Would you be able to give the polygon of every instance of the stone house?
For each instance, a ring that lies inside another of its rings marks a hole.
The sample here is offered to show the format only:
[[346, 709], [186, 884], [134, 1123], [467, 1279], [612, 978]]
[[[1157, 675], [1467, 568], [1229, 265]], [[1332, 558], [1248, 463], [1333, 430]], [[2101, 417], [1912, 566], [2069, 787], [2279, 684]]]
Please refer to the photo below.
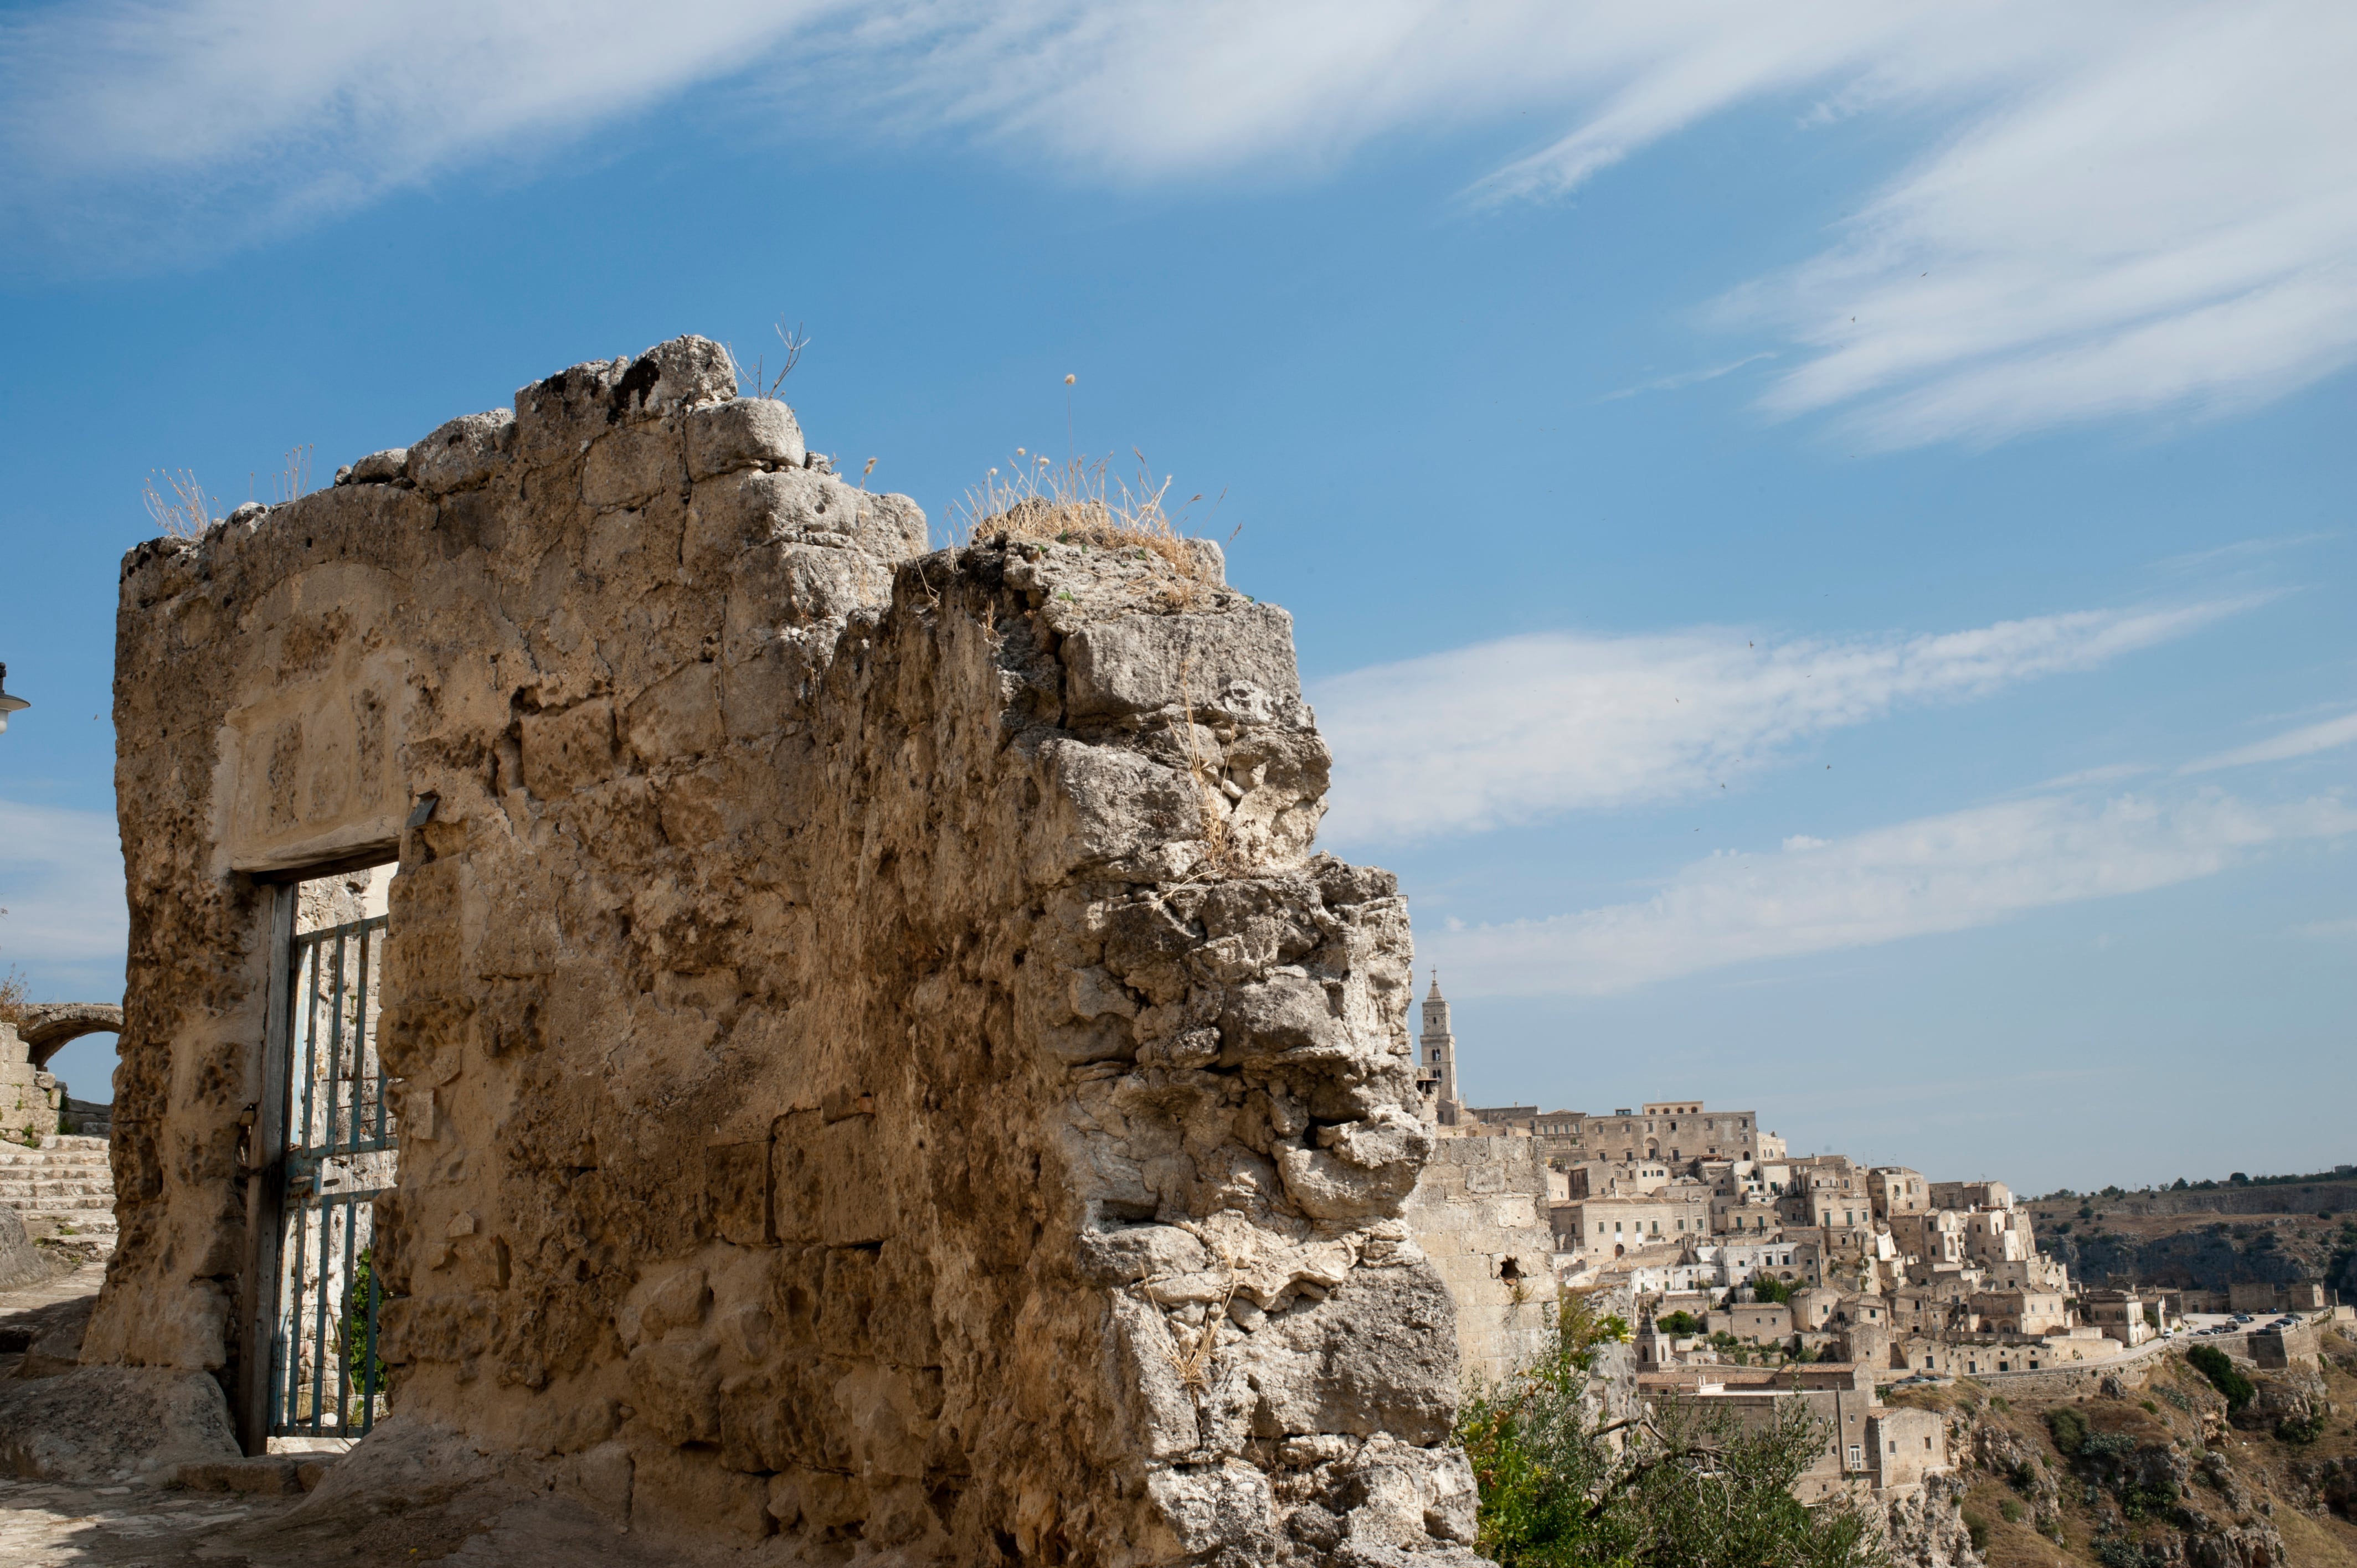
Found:
[[1975, 1292], [1970, 1299], [1970, 1310], [1984, 1328], [2000, 1333], [2035, 1337], [2065, 1331], [2072, 1325], [2064, 1295], [2058, 1292], [2010, 1289]]
[[1553, 1208], [1548, 1217], [1558, 1251], [1594, 1261], [1620, 1257], [1635, 1248], [1704, 1240], [1709, 1236], [1709, 1193], [1697, 1184], [1679, 1182], [1650, 1193], [1581, 1197]]
[[1899, 1166], [1880, 1166], [1868, 1170], [1865, 1185], [1870, 1208], [1875, 1218], [1888, 1221], [1895, 1215], [1921, 1213], [1932, 1207], [1929, 1185], [1920, 1173], [1910, 1168]]
[[1684, 1366], [1639, 1374], [1639, 1397], [1650, 1402], [1689, 1399], [1703, 1408], [1727, 1411], [1744, 1424], [1773, 1423], [1789, 1402], [1799, 1404], [1823, 1423], [1827, 1433], [1826, 1448], [1795, 1484], [1795, 1494], [1808, 1503], [1856, 1486], [1880, 1497], [1902, 1495], [1921, 1487], [1927, 1477], [1951, 1468], [1943, 1420], [1934, 1412], [1880, 1404], [1871, 1368], [1834, 1363], [1770, 1369], [1717, 1366]]
[[1793, 1309], [1785, 1303], [1746, 1302], [1734, 1304], [1710, 1313], [1705, 1324], [1707, 1334], [1727, 1333], [1742, 1341], [1760, 1345], [1780, 1345], [1791, 1339], [1795, 1330]]
[[1822, 1251], [1813, 1239], [1775, 1236], [1754, 1240], [1738, 1240], [1731, 1237], [1721, 1238], [1717, 1243], [1723, 1279], [1729, 1284], [1742, 1283], [1764, 1273], [1786, 1283], [1816, 1284], [1824, 1283]]
[[[2081, 1311], [2087, 1324], [2100, 1329], [2104, 1336], [2130, 1348], [2145, 1343], [2158, 1332], [2147, 1319], [2147, 1301], [2144, 1294], [2133, 1289], [2092, 1289], [2081, 1293]], [[2156, 1314], [2158, 1304], [2153, 1303]]]

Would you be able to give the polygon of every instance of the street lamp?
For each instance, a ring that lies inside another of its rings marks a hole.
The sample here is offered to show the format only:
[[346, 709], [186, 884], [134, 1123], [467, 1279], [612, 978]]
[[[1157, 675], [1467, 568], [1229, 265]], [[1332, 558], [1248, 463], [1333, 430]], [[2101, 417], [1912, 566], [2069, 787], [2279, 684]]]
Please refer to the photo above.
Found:
[[5, 732], [9, 715], [31, 705], [27, 700], [9, 695], [5, 692], [5, 664], [0, 662], [0, 732]]

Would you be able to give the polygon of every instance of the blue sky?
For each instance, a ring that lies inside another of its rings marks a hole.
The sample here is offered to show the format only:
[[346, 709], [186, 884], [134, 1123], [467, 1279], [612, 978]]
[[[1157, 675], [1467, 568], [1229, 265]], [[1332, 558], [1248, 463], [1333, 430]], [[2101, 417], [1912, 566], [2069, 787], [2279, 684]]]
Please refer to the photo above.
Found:
[[[934, 519], [1013, 447], [1062, 448], [1099, 454], [1141, 448], [1230, 549], [1235, 581], [1294, 610], [1304, 672], [1339, 758], [1327, 847], [1397, 869], [1456, 1010], [1469, 1094], [1595, 1111], [1671, 1095], [1755, 1107], [1794, 1144], [2032, 1187], [2319, 1167], [2357, 1158], [2357, 803], [2350, 363], [2357, 359], [2357, 23], [2318, 6], [1676, 7], [1157, 5], [581, 6], [563, 27], [517, 2], [380, 8], [97, 0], [0, 18], [0, 295], [11, 372], [0, 385], [0, 658], [32, 708], [0, 741], [0, 961], [56, 998], [119, 993], [124, 918], [111, 816], [110, 672], [115, 561], [147, 532], [141, 481], [186, 467], [227, 503], [269, 498], [287, 449], [308, 445], [313, 479], [570, 363], [697, 330], [759, 354], [780, 317], [813, 338], [786, 391], [814, 442], [918, 499]], [[90, 1041], [64, 1067], [90, 1094], [112, 1062]]]

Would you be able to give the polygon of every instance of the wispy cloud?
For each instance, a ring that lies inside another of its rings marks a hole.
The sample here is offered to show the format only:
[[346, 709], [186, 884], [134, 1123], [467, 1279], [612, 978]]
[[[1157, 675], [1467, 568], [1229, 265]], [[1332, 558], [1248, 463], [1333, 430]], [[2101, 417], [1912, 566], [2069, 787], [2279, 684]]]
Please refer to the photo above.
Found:
[[2195, 760], [2179, 768], [2180, 773], [2193, 774], [2255, 764], [2293, 759], [2357, 743], [2357, 713], [2352, 713], [2280, 734], [2270, 738]]
[[1638, 383], [1604, 395], [1598, 402], [1620, 401], [1646, 393], [1674, 391], [1719, 378], [1754, 363], [1775, 359], [1775, 353], [1762, 351], [1715, 367], [1677, 373]]
[[113, 961], [117, 985], [128, 932], [116, 820], [110, 814], [0, 801], [0, 907], [8, 912], [0, 922], [0, 970], [21, 965], [39, 983], [42, 971], [61, 967], [83, 970]]
[[1168, 0], [915, 0], [857, 10], [836, 0], [719, 0], [682, 9], [592, 0], [555, 12], [542, 0], [450, 0], [371, 10], [274, 0], [85, 0], [16, 11], [0, 32], [0, 202], [21, 267], [41, 253], [90, 259], [159, 227], [249, 235], [359, 204], [464, 165], [541, 148], [684, 95], [696, 112], [759, 102], [797, 134], [974, 138], [1082, 179], [1131, 184], [1273, 170], [1309, 178], [1391, 136], [1552, 122], [1561, 132], [1469, 186], [1477, 202], [1556, 199], [1679, 131], [1738, 107], [1813, 100], [1806, 124], [1901, 115], [1935, 150], [1856, 205], [1821, 255], [1731, 292], [1722, 307], [1799, 350], [1766, 400], [1772, 413], [1832, 413], [1870, 442], [1988, 441], [2061, 423], [2163, 411], [2231, 412], [2281, 394], [2357, 360], [2357, 10], [2279, 0], [2233, 6], [2005, 1], [1964, 8], [1810, 0], [1772, 7], [1711, 0], [1672, 7], [1510, 0], [1469, 9], [1432, 0], [1305, 0], [1286, 5]]
[[2276, 846], [2344, 839], [2357, 832], [2357, 811], [2332, 796], [2273, 806], [2206, 794], [2171, 801], [2128, 794], [2096, 802], [2065, 795], [2001, 803], [1880, 828], [1828, 842], [1796, 837], [1780, 850], [1717, 854], [1683, 868], [1652, 898], [1551, 918], [1418, 934], [1419, 959], [1448, 969], [1453, 991], [1471, 995], [1607, 994], [1730, 965], [1835, 950], [1992, 924], [2041, 908], [2141, 892], [2217, 874]]
[[1345, 842], [1400, 842], [1528, 822], [1572, 810], [1620, 807], [1684, 797], [1741, 781], [1749, 772], [1777, 764], [1795, 743], [1907, 707], [1969, 700], [2039, 677], [2083, 669], [2187, 634], [2260, 601], [2247, 596], [2178, 607], [2076, 612], [1909, 639], [1773, 642], [1736, 630], [1615, 638], [1555, 633], [1515, 638], [1358, 671], [1320, 683], [1312, 693], [1338, 764], [1329, 838]]

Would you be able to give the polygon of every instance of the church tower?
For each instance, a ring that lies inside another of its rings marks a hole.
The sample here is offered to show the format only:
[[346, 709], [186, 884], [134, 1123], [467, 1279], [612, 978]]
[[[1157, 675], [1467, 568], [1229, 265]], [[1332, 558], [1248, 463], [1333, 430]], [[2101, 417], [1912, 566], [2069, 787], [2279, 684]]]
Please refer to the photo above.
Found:
[[1423, 1007], [1423, 1030], [1418, 1047], [1416, 1079], [1425, 1101], [1426, 1119], [1446, 1125], [1455, 1125], [1461, 1107], [1456, 1076], [1454, 1038], [1449, 1026], [1448, 1005], [1438, 988], [1436, 972]]

